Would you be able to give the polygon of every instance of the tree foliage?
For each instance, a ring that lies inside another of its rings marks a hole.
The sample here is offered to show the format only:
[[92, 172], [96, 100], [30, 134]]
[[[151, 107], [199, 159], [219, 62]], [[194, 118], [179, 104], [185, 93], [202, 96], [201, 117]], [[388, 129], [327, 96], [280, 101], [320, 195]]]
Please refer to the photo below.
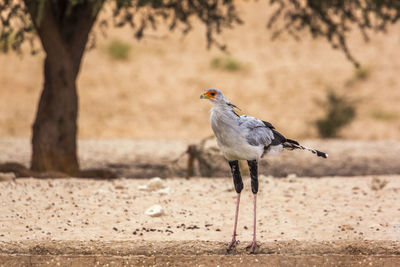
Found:
[[8, 52], [9, 50], [13, 50], [19, 52], [22, 44], [25, 40], [29, 41], [29, 42], [33, 48], [34, 27], [32, 22], [27, 14], [27, 10], [21, 1], [11, 0], [0, 0], [0, 48], [2, 52]]
[[277, 37], [283, 32], [287, 32], [295, 38], [300, 39], [299, 31], [308, 30], [313, 38], [324, 37], [331, 44], [333, 48], [338, 48], [342, 50], [350, 61], [359, 66], [358, 62], [353, 56], [348, 47], [348, 34], [354, 26], [362, 33], [365, 41], [368, 41], [370, 32], [386, 32], [388, 25], [396, 23], [400, 18], [400, 1], [382, 0], [328, 0], [324, 1], [318, 0], [270, 0], [270, 2], [278, 7], [273, 13], [268, 22], [268, 28], [276, 27], [273, 33], [273, 38]]
[[[388, 25], [398, 22], [400, 15], [400, 1], [382, 0], [329, 0], [325, 1], [315, 0], [269, 0], [270, 4], [276, 8], [268, 20], [267, 27], [273, 28], [272, 39], [276, 38], [284, 32], [290, 33], [296, 40], [300, 39], [300, 32], [304, 30], [309, 32], [313, 38], [321, 37], [326, 38], [333, 48], [341, 49], [349, 60], [358, 66], [358, 62], [348, 48], [348, 34], [354, 27], [358, 28], [367, 42], [371, 32], [386, 32]], [[197, 17], [206, 27], [206, 35], [209, 47], [213, 43], [224, 50], [225, 44], [218, 42], [215, 37], [224, 27], [229, 28], [236, 24], [242, 23], [236, 8], [235, 0], [115, 0], [111, 1], [97, 0], [32, 0], [26, 1], [38, 7], [36, 23], [40, 23], [46, 1], [56, 1], [64, 3], [66, 13], [59, 12], [59, 15], [70, 15], [74, 7], [85, 2], [90, 2], [93, 6], [93, 13], [97, 13], [103, 7], [104, 3], [111, 6], [113, 16], [112, 21], [113, 25], [119, 27], [126, 25], [132, 26], [136, 38], [142, 38], [146, 29], [151, 28], [156, 29], [159, 23], [166, 23], [171, 31], [181, 24], [183, 33], [189, 32], [192, 27], [191, 17]], [[6, 52], [10, 50], [20, 51], [21, 44], [26, 40], [31, 44], [31, 52], [37, 52], [33, 45], [33, 41], [35, 34], [33, 23], [27, 15], [27, 8], [18, 0], [0, 0], [0, 49]], [[98, 23], [102, 26], [110, 25], [108, 19], [104, 19]]]
[[[213, 44], [224, 50], [225, 45], [217, 41], [215, 35], [220, 33], [223, 28], [229, 28], [236, 24], [242, 23], [232, 0], [162, 0], [117, 0], [113, 1], [95, 0], [36, 0], [24, 1], [28, 4], [25, 5], [18, 0], [0, 0], [0, 49], [4, 52], [11, 50], [21, 52], [21, 45], [26, 39], [31, 45], [31, 50], [34, 54], [37, 50], [34, 45], [33, 39], [36, 35], [35, 28], [35, 24], [38, 26], [43, 18], [44, 10], [47, 1], [57, 2], [57, 10], [52, 10], [57, 18], [64, 18], [73, 17], [76, 12], [74, 8], [85, 3], [90, 4], [93, 8], [93, 15], [95, 15], [102, 9], [103, 5], [109, 5], [112, 10], [112, 17], [111, 21], [113, 26], [120, 27], [128, 25], [133, 29], [135, 37], [139, 39], [143, 37], [145, 30], [149, 28], [156, 29], [159, 24], [167, 24], [170, 30], [174, 30], [180, 25], [183, 33], [187, 33], [192, 29], [193, 17], [198, 18], [206, 27], [206, 36], [209, 46]], [[99, 22], [100, 27], [108, 26], [110, 21], [107, 17]], [[30, 20], [28, 6], [30, 6], [35, 9], [35, 17]]]

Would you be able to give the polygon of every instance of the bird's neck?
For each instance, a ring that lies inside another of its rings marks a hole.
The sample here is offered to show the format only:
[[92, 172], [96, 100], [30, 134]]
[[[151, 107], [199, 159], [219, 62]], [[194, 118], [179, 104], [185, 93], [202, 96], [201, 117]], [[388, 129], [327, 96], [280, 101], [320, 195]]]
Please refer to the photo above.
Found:
[[222, 122], [232, 122], [237, 120], [238, 119], [238, 115], [235, 112], [232, 106], [231, 106], [226, 103], [216, 103], [211, 110], [211, 114], [212, 120], [214, 120]]

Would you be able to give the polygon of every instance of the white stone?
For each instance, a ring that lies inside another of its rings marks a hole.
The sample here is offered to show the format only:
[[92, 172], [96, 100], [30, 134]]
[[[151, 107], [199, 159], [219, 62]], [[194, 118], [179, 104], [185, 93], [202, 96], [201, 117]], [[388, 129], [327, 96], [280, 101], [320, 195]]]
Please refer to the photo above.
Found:
[[164, 213], [165, 215], [164, 209], [159, 205], [154, 205], [152, 206], [145, 211], [145, 214], [152, 217], [158, 217], [163, 215]]
[[171, 191], [169, 187], [167, 187], [162, 189], [161, 189], [156, 192], [160, 195], [168, 195], [170, 192]]
[[142, 191], [148, 191], [149, 190], [147, 186], [148, 185], [142, 185], [138, 186], [138, 189]]
[[142, 185], [138, 186], [138, 189], [144, 191], [153, 191], [161, 189], [163, 189], [167, 186], [165, 186], [165, 182], [159, 177], [154, 177], [148, 181], [146, 185]]
[[155, 177], [155, 178], [150, 179], [147, 184], [147, 186], [149, 189], [150, 190], [156, 190], [160, 189], [165, 188], [165, 184], [163, 180], [159, 177]]
[[111, 192], [109, 190], [100, 188], [100, 189], [93, 191], [94, 194], [105, 194]]

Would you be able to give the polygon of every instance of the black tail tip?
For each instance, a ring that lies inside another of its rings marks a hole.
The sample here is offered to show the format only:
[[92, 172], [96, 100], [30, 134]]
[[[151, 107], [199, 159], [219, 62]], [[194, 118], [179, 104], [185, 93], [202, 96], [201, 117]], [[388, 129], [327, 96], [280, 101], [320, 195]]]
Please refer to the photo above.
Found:
[[328, 158], [328, 154], [325, 153], [320, 151], [316, 150], [317, 156], [325, 158]]

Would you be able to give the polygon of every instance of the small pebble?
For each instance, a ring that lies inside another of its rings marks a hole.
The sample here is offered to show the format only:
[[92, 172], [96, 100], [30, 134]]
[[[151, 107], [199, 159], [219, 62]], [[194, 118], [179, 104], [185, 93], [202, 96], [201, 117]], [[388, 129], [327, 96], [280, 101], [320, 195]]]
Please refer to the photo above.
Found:
[[145, 211], [145, 214], [150, 216], [153, 217], [157, 217], [161, 216], [165, 214], [164, 209], [159, 205], [154, 205], [152, 206]]

